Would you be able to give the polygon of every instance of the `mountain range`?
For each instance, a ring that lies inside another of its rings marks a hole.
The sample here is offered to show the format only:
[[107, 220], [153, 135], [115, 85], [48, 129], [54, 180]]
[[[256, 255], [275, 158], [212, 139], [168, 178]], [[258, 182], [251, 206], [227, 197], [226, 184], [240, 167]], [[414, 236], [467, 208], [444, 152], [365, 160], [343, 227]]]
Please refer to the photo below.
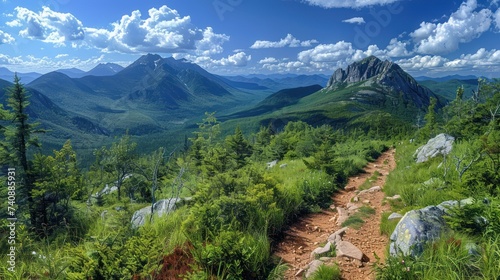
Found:
[[[60, 70], [41, 75], [25, 85], [31, 94], [30, 115], [50, 131], [43, 138], [52, 147], [58, 147], [66, 138], [78, 139], [81, 147], [90, 149], [99, 143], [104, 143], [126, 132], [149, 143], [156, 141], [177, 141], [192, 129], [196, 128], [204, 112], [216, 112], [219, 119], [225, 121], [225, 128], [230, 130], [239, 125], [255, 130], [262, 125], [270, 125], [279, 130], [290, 120], [302, 120], [316, 125], [329, 124], [336, 128], [365, 128], [382, 123], [396, 127], [411, 125], [417, 115], [425, 114], [431, 97], [438, 99], [438, 107], [446, 104], [446, 99], [454, 98], [450, 92], [445, 92], [440, 96], [427, 87], [423, 86], [396, 64], [372, 56], [351, 64], [347, 68], [335, 70], [331, 77], [320, 75], [282, 75], [220, 76], [209, 73], [198, 65], [183, 59], [166, 58], [153, 54], [146, 54], [125, 68], [111, 63], [99, 65], [87, 72], [75, 69]], [[425, 81], [430, 88], [439, 89], [439, 81]], [[8, 87], [12, 83], [0, 80], [0, 90]], [[1, 102], [5, 103], [5, 91], [0, 91]], [[456, 84], [449, 84], [450, 90]]]
[[[373, 56], [361, 60], [350, 65], [345, 69], [337, 69], [329, 79], [325, 87], [310, 87], [299, 89], [289, 89], [273, 94], [252, 108], [230, 115], [223, 117], [227, 122], [257, 129], [259, 125], [270, 126], [277, 130], [281, 129], [288, 121], [297, 120], [302, 120], [315, 125], [328, 124], [334, 127], [343, 129], [354, 128], [368, 129], [373, 126], [402, 127], [411, 127], [417, 116], [425, 114], [431, 98], [437, 98], [439, 107], [444, 105], [446, 100], [420, 84], [396, 64], [388, 61], [383, 61]], [[286, 100], [283, 96], [287, 96]]]

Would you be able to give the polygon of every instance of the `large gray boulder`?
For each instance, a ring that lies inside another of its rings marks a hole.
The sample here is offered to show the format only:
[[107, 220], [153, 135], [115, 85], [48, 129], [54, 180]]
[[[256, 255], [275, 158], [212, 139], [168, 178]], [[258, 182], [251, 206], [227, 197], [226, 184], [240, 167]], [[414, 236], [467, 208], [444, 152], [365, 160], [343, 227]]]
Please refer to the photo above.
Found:
[[416, 162], [419, 163], [426, 162], [431, 158], [435, 157], [439, 155], [446, 155], [450, 153], [453, 147], [454, 137], [443, 133], [438, 135], [427, 142], [427, 144], [422, 146], [417, 149], [414, 155], [416, 158]]
[[[160, 200], [153, 205], [153, 209], [154, 213], [160, 217], [167, 213], [174, 211], [177, 207], [180, 202], [184, 201], [184, 199], [178, 198], [172, 198]], [[149, 218], [151, 214], [151, 206], [148, 206], [136, 211], [133, 215], [131, 221], [132, 227], [136, 228], [141, 226], [145, 224], [147, 218]]]
[[399, 222], [390, 237], [391, 242], [390, 247], [390, 254], [393, 256], [400, 254], [407, 256], [419, 256], [423, 251], [425, 244], [430, 241], [436, 240], [444, 232], [449, 229], [443, 217], [450, 207], [459, 207], [464, 205], [473, 203], [473, 199], [467, 199], [460, 201], [446, 201], [436, 206], [430, 206], [417, 210], [408, 211]]

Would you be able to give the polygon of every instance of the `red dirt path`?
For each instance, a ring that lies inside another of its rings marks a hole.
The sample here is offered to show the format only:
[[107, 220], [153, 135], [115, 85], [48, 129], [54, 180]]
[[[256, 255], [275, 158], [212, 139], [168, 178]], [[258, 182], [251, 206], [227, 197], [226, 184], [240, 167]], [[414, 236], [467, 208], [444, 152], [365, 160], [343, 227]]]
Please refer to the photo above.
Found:
[[[328, 236], [342, 227], [336, 225], [337, 212], [324, 210], [319, 213], [305, 215], [287, 230], [283, 239], [278, 245], [275, 254], [283, 259], [289, 266], [284, 279], [302, 279], [302, 273], [296, 274], [306, 267], [311, 261], [310, 256], [311, 252], [322, 244], [326, 243]], [[356, 246], [366, 255], [363, 263], [345, 258], [335, 258], [331, 260], [338, 263], [342, 273], [342, 279], [376, 279], [372, 268], [375, 261], [375, 254], [383, 260], [388, 241], [388, 237], [381, 235], [379, 231], [382, 212], [391, 211], [388, 203], [382, 205], [385, 196], [383, 192], [376, 192], [363, 195], [357, 204], [368, 205], [376, 210], [375, 214], [368, 218], [359, 230], [349, 228], [342, 238]], [[356, 196], [356, 190], [376, 171], [381, 173], [376, 182], [372, 182], [372, 186], [379, 186], [383, 188], [388, 173], [394, 169], [396, 165], [394, 156], [396, 150], [387, 150], [376, 161], [368, 164], [364, 169], [365, 173], [360, 174], [349, 179], [346, 190], [342, 190], [334, 194], [331, 208], [340, 207], [347, 208], [347, 204]]]

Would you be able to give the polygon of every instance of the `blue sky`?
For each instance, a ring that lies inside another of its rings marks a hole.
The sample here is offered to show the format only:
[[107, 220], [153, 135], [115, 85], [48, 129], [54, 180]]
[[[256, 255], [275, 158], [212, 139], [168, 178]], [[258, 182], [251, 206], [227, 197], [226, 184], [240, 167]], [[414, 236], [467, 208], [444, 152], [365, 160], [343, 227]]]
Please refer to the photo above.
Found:
[[339, 68], [371, 55], [396, 62], [412, 75], [442, 76], [452, 74], [469, 74], [500, 77], [500, 0], [465, 0], [461, 1], [427, 0], [180, 0], [146, 1], [124, 0], [120, 1], [102, 0], [42, 0], [38, 1], [0, 0], [0, 65], [19, 72], [34, 71], [44, 73], [57, 69], [76, 67], [87, 71], [99, 63], [113, 62], [126, 66], [145, 53], [157, 53], [165, 57], [185, 58], [198, 64], [213, 73], [228, 75], [259, 73], [321, 73], [329, 75]]

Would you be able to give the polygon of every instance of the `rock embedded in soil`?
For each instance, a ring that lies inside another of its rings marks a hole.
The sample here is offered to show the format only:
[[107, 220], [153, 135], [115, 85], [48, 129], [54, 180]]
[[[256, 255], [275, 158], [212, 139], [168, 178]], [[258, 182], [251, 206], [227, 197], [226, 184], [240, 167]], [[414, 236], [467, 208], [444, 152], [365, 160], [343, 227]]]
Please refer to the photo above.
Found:
[[345, 209], [341, 207], [338, 207], [336, 208], [338, 213], [337, 225], [341, 225], [348, 219], [349, 215], [349, 214], [346, 209]]
[[336, 253], [337, 257], [347, 257], [353, 259], [355, 259], [361, 261], [363, 258], [363, 252], [357, 247], [351, 243], [347, 241], [342, 241], [336, 244]]
[[321, 256], [330, 252], [331, 248], [331, 244], [330, 242], [326, 242], [328, 243], [323, 247], [319, 247], [312, 251], [310, 257], [311, 259], [315, 259], [317, 256]]
[[344, 228], [338, 230], [332, 234], [328, 237], [328, 241], [332, 244], [336, 244], [335, 245], [339, 242], [342, 241], [342, 237], [345, 233], [347, 231], [348, 227], [344, 227]]
[[307, 270], [305, 274], [305, 278], [309, 278], [310, 277], [316, 272], [323, 263], [322, 261], [318, 260], [314, 260], [310, 263], [309, 264]]

